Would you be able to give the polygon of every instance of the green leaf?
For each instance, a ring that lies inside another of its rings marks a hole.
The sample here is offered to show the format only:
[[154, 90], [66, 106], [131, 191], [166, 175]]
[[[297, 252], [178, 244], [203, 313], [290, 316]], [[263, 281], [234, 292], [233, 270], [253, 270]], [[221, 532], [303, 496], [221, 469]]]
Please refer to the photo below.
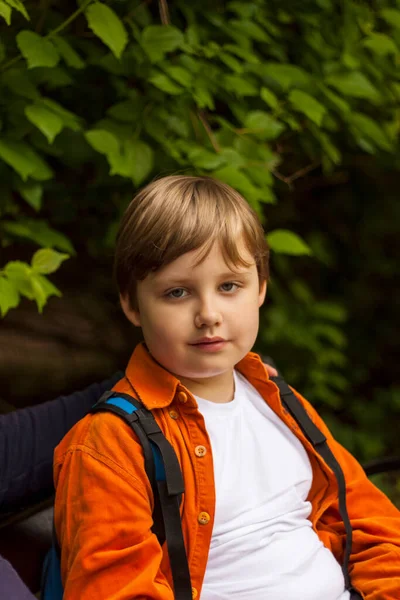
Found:
[[22, 54], [27, 61], [28, 65], [28, 68], [41, 67], [53, 67], [57, 65], [59, 61], [59, 53], [51, 41], [42, 37], [33, 31], [25, 30], [19, 33], [16, 37], [17, 44]]
[[31, 273], [30, 280], [32, 288], [32, 295], [33, 295], [32, 299], [36, 301], [39, 313], [42, 313], [44, 307], [47, 301], [47, 294], [42, 282], [38, 275]]
[[90, 29], [94, 32], [113, 53], [118, 58], [120, 58], [128, 42], [128, 36], [125, 27], [120, 19], [114, 11], [108, 6], [99, 2], [93, 2], [88, 7], [85, 12]]
[[377, 90], [363, 73], [356, 71], [339, 74], [332, 74], [326, 78], [326, 83], [338, 89], [341, 94], [352, 97], [368, 99], [375, 102], [380, 101], [380, 95]]
[[247, 163], [246, 159], [239, 151], [234, 148], [228, 147], [221, 149], [220, 154], [221, 158], [223, 158], [225, 163], [231, 167], [238, 168], [242, 167]]
[[212, 176], [230, 185], [237, 190], [251, 203], [257, 202], [259, 200], [261, 193], [253, 184], [247, 176], [237, 167], [228, 165], [212, 173]]
[[[11, 9], [9, 5], [2, 1], [0, 1], [0, 17], [3, 17], [7, 24], [8, 25], [12, 24], [11, 23]], [[1, 304], [0, 307], [1, 309]]]
[[258, 96], [259, 92], [258, 87], [249, 80], [236, 75], [225, 75], [224, 80], [225, 84], [225, 88], [239, 97], [250, 96]]
[[259, 64], [260, 60], [253, 51], [238, 45], [230, 44], [224, 44], [224, 49], [237, 56], [247, 62], [251, 64]]
[[396, 28], [400, 29], [400, 12], [399, 10], [388, 8], [384, 8], [386, 9], [381, 10], [381, 15], [384, 20], [389, 24], [395, 27]]
[[219, 59], [227, 66], [233, 71], [238, 74], [242, 73], [244, 69], [244, 65], [236, 58], [226, 52], [221, 52], [219, 55]]
[[74, 249], [69, 239], [61, 233], [53, 229], [44, 221], [33, 219], [24, 219], [17, 221], [2, 221], [0, 224], [0, 228], [6, 232], [16, 236], [28, 239], [43, 247], [55, 247], [68, 253], [69, 254], [75, 254]]
[[19, 302], [19, 294], [17, 289], [11, 281], [0, 275], [0, 313], [3, 318], [9, 310], [18, 306]]
[[335, 347], [341, 348], [345, 347], [347, 340], [343, 332], [337, 327], [327, 324], [321, 322], [310, 325], [310, 330], [314, 336], [327, 340], [332, 343]]
[[31, 269], [28, 264], [21, 261], [11, 261], [4, 266], [4, 272], [8, 278], [24, 277], [30, 273]]
[[184, 42], [184, 36], [182, 32], [174, 26], [168, 25], [150, 25], [144, 29], [141, 39], [141, 44], [144, 50], [152, 62], [160, 62], [168, 52], [172, 52], [183, 46]]
[[[18, 261], [14, 261], [7, 264], [4, 270], [9, 282], [17, 292], [31, 300], [35, 300], [39, 310], [41, 312], [49, 296], [55, 295], [61, 296], [59, 290], [45, 277], [39, 273], [34, 271], [28, 264]], [[1, 295], [0, 297], [0, 306], [1, 304]]]
[[20, 12], [29, 22], [30, 18], [26, 9], [22, 1], [20, 0], [7, 0], [7, 4], [19, 12]]
[[351, 109], [349, 103], [346, 101], [339, 95], [335, 93], [324, 85], [320, 84], [320, 88], [324, 95], [334, 108], [337, 108], [339, 112], [344, 113], [349, 113]]
[[39, 211], [42, 204], [42, 200], [43, 188], [41, 184], [32, 182], [28, 182], [26, 183], [22, 183], [17, 187], [18, 191], [24, 199], [35, 211]]
[[37, 82], [40, 84], [45, 84], [48, 90], [55, 90], [63, 87], [72, 86], [75, 82], [63, 66], [58, 66], [50, 69], [40, 69], [42, 80]]
[[215, 107], [214, 103], [213, 98], [209, 89], [204, 86], [200, 84], [196, 84], [194, 88], [193, 95], [194, 101], [195, 99], [196, 105], [200, 108], [208, 108], [213, 111]]
[[278, 108], [279, 104], [278, 98], [277, 97], [272, 91], [265, 87], [262, 87], [261, 90], [260, 95], [263, 101], [270, 106], [274, 110]]
[[351, 113], [350, 121], [362, 135], [367, 137], [371, 141], [379, 148], [388, 152], [392, 152], [393, 148], [386, 134], [379, 124], [367, 115], [360, 113]]
[[61, 297], [61, 293], [56, 286], [55, 286], [43, 275], [39, 274], [35, 274], [35, 279], [40, 282], [42, 288], [45, 293], [47, 298], [54, 295], [55, 296]]
[[59, 104], [53, 100], [48, 98], [42, 97], [42, 103], [46, 106], [61, 119], [65, 126], [74, 131], [79, 131], [82, 129], [81, 124], [81, 119], [76, 115]]
[[20, 261], [12, 261], [5, 265], [4, 272], [9, 281], [17, 291], [18, 293], [31, 300], [33, 299], [33, 291], [30, 277], [31, 275], [31, 267], [27, 264]]
[[34, 271], [38, 273], [46, 275], [55, 272], [59, 268], [63, 261], [67, 260], [70, 256], [67, 254], [58, 252], [50, 248], [44, 248], [35, 252], [32, 258], [31, 265]]
[[362, 42], [363, 46], [367, 48], [379, 56], [384, 56], [392, 54], [396, 56], [398, 53], [398, 49], [394, 41], [390, 37], [385, 34], [381, 33], [372, 33]]
[[153, 168], [153, 150], [146, 144], [138, 140], [132, 140], [130, 139], [123, 142], [121, 150], [118, 154], [113, 154], [108, 157], [111, 168], [109, 174], [118, 174], [124, 177], [129, 177], [137, 186], [144, 181]]
[[174, 83], [169, 77], [161, 73], [157, 73], [150, 77], [148, 81], [161, 90], [169, 94], [176, 95], [180, 94], [184, 91], [183, 88]]
[[34, 124], [45, 136], [50, 144], [52, 144], [56, 136], [60, 133], [63, 128], [63, 123], [62, 119], [49, 109], [43, 103], [36, 103], [27, 106], [25, 109], [25, 114], [30, 122]]
[[271, 232], [267, 235], [267, 240], [270, 247], [276, 253], [300, 256], [301, 255], [311, 255], [312, 253], [311, 248], [296, 234], [288, 230], [278, 229]]
[[267, 140], [272, 140], [277, 138], [285, 129], [285, 125], [281, 122], [275, 119], [266, 112], [257, 110], [249, 113], [246, 117], [244, 124], [247, 129], [262, 139]]
[[319, 132], [318, 138], [324, 151], [326, 155], [333, 164], [340, 164], [342, 157], [340, 152], [337, 148], [332, 142], [331, 138], [324, 132]]
[[71, 67], [77, 69], [82, 69], [85, 67], [85, 63], [79, 55], [71, 45], [62, 37], [56, 35], [51, 38], [53, 42], [66, 64]]
[[188, 26], [185, 32], [186, 39], [188, 44], [193, 47], [198, 47], [200, 44], [200, 32], [198, 27], [194, 24]]
[[348, 317], [348, 312], [345, 307], [335, 303], [331, 302], [315, 302], [313, 308], [313, 316], [322, 318], [339, 323], [342, 323], [346, 321]]
[[325, 107], [313, 97], [307, 93], [296, 89], [290, 92], [289, 99], [295, 110], [304, 114], [312, 121], [319, 126], [321, 126], [324, 117], [327, 111]]
[[[273, 177], [267, 166], [262, 166], [257, 164], [257, 166], [246, 166], [246, 173], [254, 183], [258, 186], [262, 188], [270, 188], [275, 182]], [[270, 200], [272, 196], [270, 194], [269, 198]]]
[[57, 296], [61, 296], [60, 291], [43, 275], [34, 271], [31, 268], [25, 284], [25, 295], [30, 299], [36, 301], [39, 313], [42, 313], [44, 307], [49, 297], [53, 295]]
[[188, 154], [188, 158], [191, 163], [197, 168], [209, 170], [213, 170], [221, 166], [221, 164], [225, 163], [225, 158], [219, 154], [205, 149], [200, 147], [194, 147]]
[[127, 140], [124, 144], [124, 149], [127, 160], [130, 166], [131, 177], [136, 186], [138, 186], [143, 183], [152, 170], [154, 161], [152, 148], [147, 144], [139, 140]]
[[249, 20], [232, 20], [229, 22], [229, 26], [234, 28], [243, 33], [249, 38], [259, 42], [270, 42], [271, 40], [270, 36], [257, 24], [253, 21]]
[[40, 181], [52, 178], [53, 173], [43, 159], [29, 146], [23, 142], [18, 142], [11, 140], [0, 139], [0, 157], [16, 171], [21, 176], [24, 181], [30, 176], [35, 179]]
[[172, 66], [166, 66], [164, 69], [167, 74], [174, 80], [180, 84], [184, 87], [191, 87], [193, 81], [193, 77], [191, 73], [182, 67], [178, 66]]
[[104, 154], [108, 157], [112, 157], [114, 155], [119, 155], [120, 151], [120, 145], [119, 141], [114, 134], [106, 130], [101, 129], [97, 130], [96, 129], [85, 132], [85, 137], [94, 150], [102, 154]]
[[13, 69], [6, 70], [2, 76], [3, 83], [16, 94], [23, 97], [33, 100], [40, 98], [40, 93], [30, 79], [26, 68], [22, 69], [13, 68]]
[[18, 144], [20, 155], [26, 157], [30, 161], [32, 168], [31, 177], [36, 180], [41, 181], [45, 181], [51, 179], [53, 176], [53, 171], [37, 152], [33, 150], [33, 148], [22, 142], [16, 143], [15, 144], [16, 147]]
[[119, 139], [115, 135], [108, 131], [104, 130], [92, 130], [85, 134], [86, 139], [95, 150], [106, 155], [110, 166], [110, 175], [116, 175], [117, 174], [126, 177], [130, 177], [137, 186], [143, 182], [152, 170], [153, 166], [153, 150], [149, 145], [139, 140], [127, 139], [121, 144]]
[[345, 51], [342, 55], [342, 64], [350, 70], [355, 70], [360, 68], [360, 61], [358, 57], [353, 54], [349, 51]]
[[264, 64], [262, 71], [263, 75], [274, 79], [285, 91], [293, 87], [304, 87], [309, 84], [310, 78], [308, 74], [301, 68], [294, 65], [269, 62]]
[[113, 105], [107, 111], [108, 115], [116, 120], [129, 123], [136, 122], [137, 118], [140, 113], [140, 106], [134, 104], [131, 100], [127, 100]]

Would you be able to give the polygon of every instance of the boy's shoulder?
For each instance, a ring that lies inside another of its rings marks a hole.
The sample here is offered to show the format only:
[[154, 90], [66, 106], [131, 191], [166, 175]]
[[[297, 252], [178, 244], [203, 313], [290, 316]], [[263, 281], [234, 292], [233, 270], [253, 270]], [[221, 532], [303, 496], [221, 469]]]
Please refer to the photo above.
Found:
[[[126, 422], [117, 415], [107, 411], [99, 411], [101, 412], [89, 413], [76, 423], [61, 441], [55, 450], [54, 457], [54, 464], [61, 463], [64, 461], [66, 455], [77, 451], [91, 454], [94, 456], [117, 456], [119, 461], [124, 454], [123, 450], [126, 449], [126, 453], [131, 454], [134, 449], [141, 449], [140, 444], [132, 434], [132, 430]], [[127, 381], [124, 378], [118, 382], [114, 388], [118, 391], [132, 395], [132, 392]]]

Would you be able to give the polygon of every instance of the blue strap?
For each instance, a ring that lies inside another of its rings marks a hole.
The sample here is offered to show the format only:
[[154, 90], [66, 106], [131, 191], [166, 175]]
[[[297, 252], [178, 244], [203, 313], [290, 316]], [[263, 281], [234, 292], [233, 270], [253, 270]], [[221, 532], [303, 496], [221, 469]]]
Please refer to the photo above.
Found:
[[131, 414], [136, 411], [137, 411], [137, 407], [126, 399], [121, 397], [111, 397], [104, 402], [108, 404], [116, 406], [125, 412], [130, 415]]
[[[155, 475], [157, 481], [165, 481], [166, 479], [165, 470], [160, 451], [156, 445], [150, 440], [151, 448], [153, 456], [155, 468]], [[135, 405], [125, 398], [117, 396], [112, 396], [105, 401], [106, 404], [113, 405], [119, 408], [129, 415], [133, 413], [139, 409]]]

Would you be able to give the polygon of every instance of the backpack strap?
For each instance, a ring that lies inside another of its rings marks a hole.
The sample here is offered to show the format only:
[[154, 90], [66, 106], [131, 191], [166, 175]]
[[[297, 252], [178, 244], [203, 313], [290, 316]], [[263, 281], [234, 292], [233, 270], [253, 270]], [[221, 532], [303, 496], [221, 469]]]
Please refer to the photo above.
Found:
[[329, 447], [325, 436], [318, 428], [309, 416], [305, 408], [281, 376], [269, 377], [279, 388], [281, 402], [298, 424], [304, 434], [311, 443], [317, 452], [324, 460], [332, 470], [337, 480], [338, 488], [339, 512], [343, 521], [346, 533], [345, 549], [342, 568], [344, 577], [346, 590], [350, 591], [352, 600], [361, 599], [356, 590], [352, 589], [349, 573], [349, 562], [352, 546], [352, 528], [348, 514], [346, 503], [346, 484], [343, 470]]
[[163, 434], [151, 412], [145, 408], [141, 402], [127, 394], [116, 392], [106, 392], [92, 408], [92, 412], [108, 411], [120, 416], [132, 429], [137, 436], [143, 448], [146, 473], [152, 486], [155, 504], [153, 514], [154, 525], [152, 530], [156, 535], [161, 545], [166, 541], [170, 563], [173, 582], [175, 600], [192, 600], [192, 591], [190, 575], [181, 525], [180, 506], [181, 497], [184, 492], [184, 484], [179, 462], [173, 448]]

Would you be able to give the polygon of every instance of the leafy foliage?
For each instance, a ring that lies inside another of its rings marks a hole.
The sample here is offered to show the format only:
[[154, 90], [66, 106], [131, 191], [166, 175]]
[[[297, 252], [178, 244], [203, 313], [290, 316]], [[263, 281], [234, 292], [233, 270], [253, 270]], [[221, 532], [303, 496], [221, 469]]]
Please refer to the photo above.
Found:
[[59, 290], [44, 276], [54, 272], [64, 260], [69, 256], [48, 248], [44, 248], [35, 252], [30, 265], [20, 261], [14, 261], [8, 262], [4, 269], [0, 273], [0, 310], [2, 315], [5, 315], [10, 308], [14, 308], [18, 305], [20, 296], [36, 301], [39, 310], [41, 313], [48, 297], [52, 295], [60, 295]]
[[[21, 295], [35, 301], [41, 311], [48, 297], [60, 293], [47, 278], [75, 249], [99, 258], [109, 252], [119, 217], [136, 189], [156, 175], [177, 172], [207, 174], [221, 179], [239, 190], [268, 225], [286, 190], [307, 174], [316, 172], [328, 178], [354, 154], [372, 155], [387, 166], [398, 167], [400, 77], [397, 68], [400, 55], [400, 5], [394, 0], [384, 0], [374, 5], [353, 0], [339, 3], [329, 0], [279, 2], [258, 0], [221, 2], [176, 0], [172, 3], [135, 0], [78, 0], [76, 7], [66, 0], [44, 2], [1, 0], [0, 17], [4, 22], [0, 48], [0, 221], [3, 248], [22, 242], [34, 253], [31, 262], [11, 261], [0, 270], [0, 307], [2, 315], [18, 305]], [[346, 312], [337, 298], [322, 301], [295, 271], [295, 261], [325, 261], [324, 251], [311, 232], [286, 229], [287, 222], [267, 234], [274, 256], [274, 276], [270, 285], [271, 306], [265, 314], [260, 344], [288, 367], [288, 378], [303, 384], [302, 370], [287, 356], [288, 348], [307, 357], [307, 381], [313, 383], [310, 393], [337, 410], [350, 385], [344, 374], [347, 357]]]

